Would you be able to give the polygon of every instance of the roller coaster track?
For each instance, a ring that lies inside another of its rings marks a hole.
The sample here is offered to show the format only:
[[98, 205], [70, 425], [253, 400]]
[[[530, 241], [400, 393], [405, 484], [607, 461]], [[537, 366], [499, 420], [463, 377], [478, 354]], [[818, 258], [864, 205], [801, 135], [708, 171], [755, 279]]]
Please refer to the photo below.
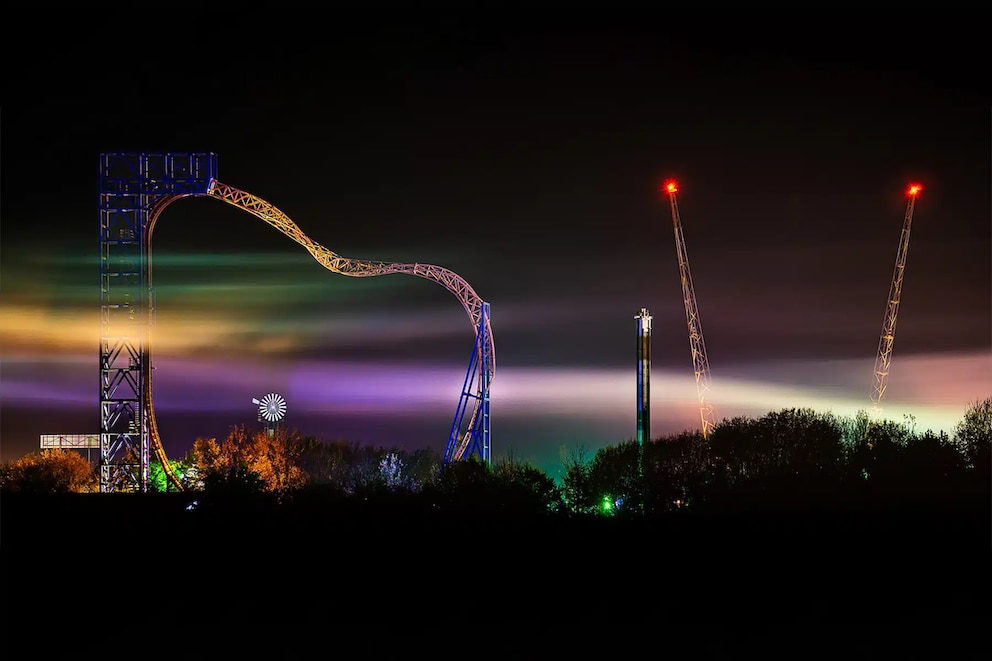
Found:
[[[490, 358], [490, 369], [484, 369], [478, 387], [479, 392], [488, 388], [495, 373], [495, 354], [489, 317], [482, 312], [484, 302], [464, 279], [448, 269], [430, 264], [389, 262], [348, 258], [341, 256], [313, 241], [280, 209], [260, 198], [213, 179], [209, 185], [206, 196], [216, 198], [260, 218], [305, 248], [317, 262], [332, 272], [351, 277], [370, 277], [393, 274], [407, 274], [434, 281], [444, 287], [458, 299], [469, 316], [473, 329], [485, 344], [485, 350]], [[184, 489], [166, 455], [158, 429], [153, 407], [151, 369], [145, 369], [145, 407], [148, 414], [150, 445], [172, 484], [178, 489]], [[482, 406], [482, 397], [478, 396], [467, 429], [456, 445], [452, 457], [455, 461], [463, 459]], [[153, 226], [156, 219], [169, 204], [186, 195], [175, 195], [162, 198], [149, 215], [149, 227]], [[147, 231], [146, 236], [148, 282], [151, 283], [151, 232]]]

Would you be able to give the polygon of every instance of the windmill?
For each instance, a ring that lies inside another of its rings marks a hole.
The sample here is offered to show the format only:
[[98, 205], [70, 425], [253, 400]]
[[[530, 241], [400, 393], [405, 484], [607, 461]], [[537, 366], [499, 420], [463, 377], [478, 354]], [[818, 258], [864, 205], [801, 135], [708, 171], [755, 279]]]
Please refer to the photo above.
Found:
[[269, 436], [273, 436], [276, 425], [285, 415], [287, 408], [285, 399], [279, 394], [273, 392], [266, 395], [260, 400], [256, 398], [252, 398], [252, 403], [258, 406], [258, 421], [264, 422], [265, 428]]

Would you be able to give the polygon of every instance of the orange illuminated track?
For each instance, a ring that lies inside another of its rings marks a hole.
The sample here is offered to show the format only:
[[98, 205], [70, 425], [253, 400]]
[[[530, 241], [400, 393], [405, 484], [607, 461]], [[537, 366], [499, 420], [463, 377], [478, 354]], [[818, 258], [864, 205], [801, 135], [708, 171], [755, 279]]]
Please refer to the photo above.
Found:
[[[478, 390], [488, 389], [495, 372], [495, 355], [492, 333], [488, 317], [483, 314], [483, 301], [465, 280], [450, 270], [432, 264], [388, 262], [345, 258], [313, 241], [282, 211], [262, 199], [213, 179], [206, 194], [250, 213], [276, 228], [302, 246], [325, 268], [335, 273], [353, 277], [368, 277], [392, 274], [408, 274], [434, 281], [443, 286], [457, 298], [469, 316], [474, 332], [479, 334], [483, 317], [485, 321], [482, 337], [491, 360], [491, 369], [480, 380]], [[148, 413], [150, 445], [172, 484], [179, 489], [184, 488], [173, 471], [164, 450], [158, 430], [153, 407], [151, 376], [151, 368], [145, 370], [145, 406]], [[471, 438], [471, 434], [482, 400], [481, 396], [476, 398], [476, 404], [468, 429], [460, 439], [453, 455], [454, 460], [462, 459]], [[167, 206], [184, 195], [164, 197], [149, 215], [149, 229], [153, 227], [157, 218]], [[151, 231], [146, 231], [147, 281], [151, 286]]]

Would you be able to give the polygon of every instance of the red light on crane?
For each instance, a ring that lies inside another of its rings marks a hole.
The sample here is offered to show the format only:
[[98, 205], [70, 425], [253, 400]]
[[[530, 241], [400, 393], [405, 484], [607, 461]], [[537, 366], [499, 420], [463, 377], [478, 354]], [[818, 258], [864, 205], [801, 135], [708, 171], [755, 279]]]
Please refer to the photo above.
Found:
[[922, 185], [918, 184], [911, 184], [908, 189], [907, 194], [910, 196], [916, 196], [922, 189]]
[[668, 194], [672, 194], [676, 193], [678, 189], [677, 184], [674, 180], [669, 180], [664, 184], [663, 191]]

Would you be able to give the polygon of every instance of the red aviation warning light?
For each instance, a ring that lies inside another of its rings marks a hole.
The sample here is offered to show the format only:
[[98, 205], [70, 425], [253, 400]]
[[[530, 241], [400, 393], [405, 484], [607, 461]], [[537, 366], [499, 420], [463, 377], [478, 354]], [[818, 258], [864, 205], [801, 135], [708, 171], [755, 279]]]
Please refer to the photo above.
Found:
[[910, 185], [907, 191], [907, 195], [914, 197], [919, 194], [922, 189], [922, 185], [914, 183]]
[[663, 192], [670, 195], [676, 193], [678, 189], [677, 182], [674, 180], [667, 180], [663, 186]]

